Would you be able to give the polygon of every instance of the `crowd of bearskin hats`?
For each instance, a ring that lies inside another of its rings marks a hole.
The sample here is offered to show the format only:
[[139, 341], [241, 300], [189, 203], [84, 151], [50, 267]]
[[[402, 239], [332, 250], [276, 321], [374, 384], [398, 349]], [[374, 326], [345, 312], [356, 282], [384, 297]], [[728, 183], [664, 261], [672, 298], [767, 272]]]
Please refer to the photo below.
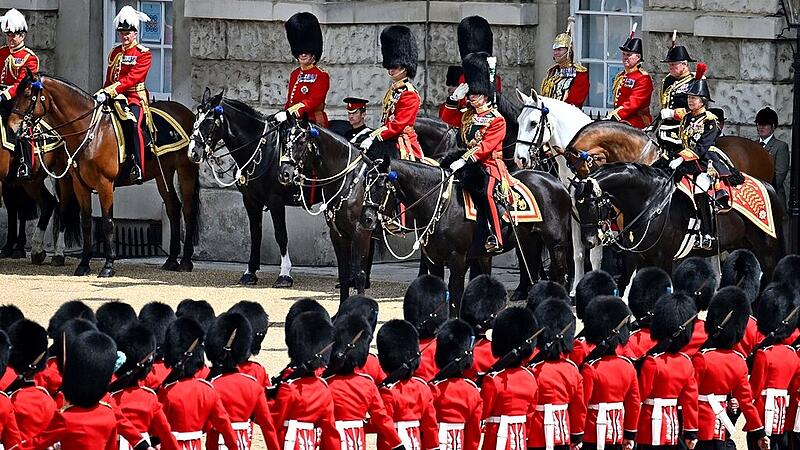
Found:
[[[436, 276], [424, 275], [409, 284], [403, 303], [403, 317], [378, 325], [379, 303], [367, 296], [353, 296], [342, 302], [333, 318], [315, 299], [303, 298], [292, 304], [284, 322], [289, 364], [272, 378], [252, 357], [260, 352], [270, 323], [262, 305], [244, 300], [218, 316], [207, 301], [183, 300], [176, 309], [155, 300], [136, 311], [125, 302], [109, 301], [94, 310], [79, 300], [63, 303], [45, 326], [27, 319], [16, 305], [0, 306], [0, 442], [5, 449], [161, 449], [165, 450], [250, 449], [255, 425], [261, 430], [268, 450], [365, 450], [367, 433], [376, 433], [378, 449], [432, 450], [621, 449], [640, 447], [724, 448], [734, 445], [731, 438], [738, 416], [743, 414], [748, 448], [794, 448], [800, 427], [800, 370], [798, 318], [800, 307], [800, 255], [785, 256], [770, 277], [763, 277], [757, 259], [747, 250], [736, 250], [725, 260], [719, 278], [704, 259], [688, 258], [670, 274], [654, 267], [637, 270], [623, 301], [613, 278], [604, 271], [591, 271], [577, 283], [574, 302], [561, 285], [543, 280], [532, 287], [526, 306], [508, 305], [506, 289], [497, 279], [482, 274], [467, 285], [457, 318], [448, 318], [451, 305], [446, 284]], [[374, 337], [378, 356], [369, 353]]]

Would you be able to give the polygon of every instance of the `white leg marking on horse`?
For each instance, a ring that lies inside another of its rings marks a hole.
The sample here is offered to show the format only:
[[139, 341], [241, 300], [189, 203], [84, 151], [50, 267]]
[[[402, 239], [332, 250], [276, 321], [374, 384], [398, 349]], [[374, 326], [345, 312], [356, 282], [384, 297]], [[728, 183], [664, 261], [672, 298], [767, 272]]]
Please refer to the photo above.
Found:
[[571, 295], [574, 295], [577, 284], [584, 275], [584, 254], [581, 236], [580, 224], [573, 219], [572, 224], [572, 237], [574, 261], [574, 275], [573, 284], [571, 288]]
[[592, 270], [597, 270], [601, 268], [602, 259], [603, 253], [603, 249], [601, 245], [598, 245], [590, 250], [590, 259]]
[[64, 256], [65, 248], [65, 232], [61, 230], [58, 234], [56, 241], [55, 250], [55, 255], [62, 256]]
[[626, 304], [628, 304], [628, 299], [630, 291], [632, 286], [632, 282], [638, 272], [638, 268], [636, 268], [629, 279], [625, 290], [622, 297]]
[[34, 254], [40, 253], [44, 251], [44, 247], [43, 243], [45, 231], [37, 227], [35, 227], [32, 238], [31, 245], [31, 253]]
[[281, 257], [281, 267], [280, 276], [291, 276], [291, 272], [292, 264], [289, 255], [288, 250], [287, 253]]

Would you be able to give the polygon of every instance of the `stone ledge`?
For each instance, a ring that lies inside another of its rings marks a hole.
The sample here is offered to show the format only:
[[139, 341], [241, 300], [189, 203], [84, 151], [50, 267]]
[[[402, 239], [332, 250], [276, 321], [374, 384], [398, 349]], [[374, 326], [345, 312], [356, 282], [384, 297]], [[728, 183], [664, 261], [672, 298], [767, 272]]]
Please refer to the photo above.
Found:
[[643, 15], [642, 30], [646, 32], [664, 32], [671, 33], [674, 29], [681, 33], [694, 33], [694, 22], [698, 15], [698, 11], [670, 11], [648, 10]]
[[59, 10], [59, 0], [4, 0], [2, 7], [4, 13], [6, 9], [15, 8], [21, 10]]
[[753, 16], [747, 17], [719, 15], [703, 15], [695, 19], [694, 24], [694, 31], [696, 36], [729, 38], [774, 40], [784, 26], [784, 18], [780, 17], [763, 17]]

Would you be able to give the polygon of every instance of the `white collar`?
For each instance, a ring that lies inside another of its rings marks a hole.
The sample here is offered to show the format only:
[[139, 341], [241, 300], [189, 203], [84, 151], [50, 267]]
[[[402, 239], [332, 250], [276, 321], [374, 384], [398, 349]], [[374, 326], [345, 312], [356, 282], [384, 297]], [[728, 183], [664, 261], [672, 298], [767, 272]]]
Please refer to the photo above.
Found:
[[763, 139], [759, 138], [760, 142], [763, 143], [764, 146], [766, 146], [773, 137], [774, 135], [774, 133], [772, 134], [766, 138]]

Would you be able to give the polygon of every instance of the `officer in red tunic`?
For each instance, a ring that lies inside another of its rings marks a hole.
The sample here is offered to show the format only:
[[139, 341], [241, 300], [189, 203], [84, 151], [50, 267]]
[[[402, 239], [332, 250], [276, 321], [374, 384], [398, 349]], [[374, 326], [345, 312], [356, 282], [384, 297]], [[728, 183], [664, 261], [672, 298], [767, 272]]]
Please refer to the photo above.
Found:
[[541, 86], [540, 95], [557, 99], [581, 108], [587, 99], [590, 85], [588, 71], [586, 67], [574, 62], [574, 52], [572, 32], [575, 21], [574, 17], [569, 17], [566, 32], [556, 36], [553, 43], [553, 60], [557, 63], [549, 68]]
[[125, 97], [129, 109], [135, 120], [133, 138], [134, 147], [133, 152], [134, 163], [131, 169], [130, 178], [131, 182], [142, 182], [144, 175], [145, 147], [145, 124], [149, 117], [149, 96], [146, 86], [146, 79], [152, 63], [152, 54], [149, 49], [137, 42], [139, 22], [149, 22], [150, 18], [145, 14], [128, 6], [124, 6], [114, 19], [114, 26], [119, 34], [121, 42], [112, 49], [108, 58], [108, 66], [103, 88], [93, 95], [99, 103], [105, 103], [109, 100], [113, 100], [120, 96]]
[[[455, 160], [455, 155], [448, 155], [442, 161], [443, 165], [448, 165], [452, 171], [457, 172], [469, 163], [478, 163], [482, 170], [477, 170], [473, 165], [462, 177], [465, 189], [469, 190], [478, 209], [478, 227], [477, 236], [488, 234], [484, 246], [487, 253], [502, 252], [503, 244], [501, 224], [497, 204], [495, 188], [499, 186], [499, 195], [505, 197], [509, 195], [510, 185], [508, 171], [502, 160], [502, 145], [506, 132], [506, 121], [496, 108], [495, 102], [496, 96], [494, 81], [495, 59], [482, 52], [469, 54], [463, 61], [465, 78], [468, 85], [468, 93], [458, 89], [448, 99], [440, 118], [453, 127], [460, 127], [462, 139], [468, 150]], [[469, 107], [464, 111], [458, 109], [458, 100], [456, 93], [468, 96]]]
[[[377, 327], [379, 311], [379, 304], [372, 298], [362, 295], [352, 295], [340, 303], [337, 315], [357, 314], [364, 318], [370, 325], [371, 329], [370, 333], [374, 336]], [[368, 375], [378, 384], [382, 382], [386, 375], [381, 368], [376, 354], [368, 353], [365, 364], [361, 367], [356, 367], [355, 372]]]
[[17, 10], [13, 8], [0, 18], [0, 26], [6, 38], [6, 45], [0, 48], [0, 118], [2, 122], [0, 126], [0, 146], [10, 151], [17, 151], [20, 161], [17, 177], [22, 180], [30, 178], [32, 173], [31, 165], [33, 160], [32, 149], [28, 143], [19, 142], [15, 145], [14, 134], [6, 125], [19, 84], [24, 79], [29, 69], [32, 74], [38, 73], [39, 67], [39, 61], [37, 55], [25, 46], [24, 42], [28, 29], [24, 16]]
[[654, 308], [657, 300], [662, 296], [672, 292], [672, 283], [668, 274], [658, 267], [646, 267], [637, 271], [635, 276], [631, 282], [631, 286], [628, 295], [628, 304], [635, 318], [639, 328], [632, 333], [628, 342], [624, 347], [622, 355], [632, 360], [637, 360], [644, 356], [656, 343], [651, 336], [651, 326], [654, 320]]
[[614, 108], [610, 115], [611, 119], [628, 123], [634, 127], [642, 129], [648, 126], [653, 121], [650, 112], [650, 102], [653, 90], [652, 77], [642, 68], [642, 40], [634, 37], [637, 24], [634, 23], [630, 36], [623, 45], [619, 47], [622, 52], [622, 61], [624, 69], [615, 76], [612, 86], [613, 104]]
[[[406, 450], [431, 450], [439, 447], [439, 431], [431, 391], [425, 380], [412, 376], [419, 363], [418, 335], [413, 325], [403, 320], [394, 319], [387, 322], [382, 326], [377, 335], [377, 344], [379, 361], [387, 377], [379, 387], [379, 391], [386, 407], [388, 415], [392, 418], [399, 437]], [[377, 445], [378, 450], [390, 450], [392, 443], [379, 438]]]
[[508, 300], [506, 288], [499, 280], [489, 275], [480, 275], [468, 283], [462, 297], [461, 308], [459, 316], [473, 327], [477, 339], [473, 348], [473, 365], [465, 371], [465, 376], [475, 382], [479, 376], [483, 377], [496, 361], [491, 348], [491, 340], [487, 339], [487, 334], [494, 326], [496, 316], [506, 305]]
[[269, 377], [264, 367], [259, 363], [251, 358], [251, 357], [259, 354], [269, 326], [269, 317], [261, 304], [253, 301], [242, 300], [231, 307], [228, 312], [233, 313], [238, 313], [245, 317], [249, 321], [253, 333], [251, 348], [247, 359], [242, 362], [238, 367], [240, 372], [251, 376], [256, 379], [263, 388], [267, 388], [270, 384]]
[[152, 367], [144, 380], [143, 385], [155, 391], [162, 385], [169, 372], [165, 365], [163, 360], [164, 350], [164, 341], [167, 329], [172, 322], [177, 318], [171, 306], [161, 302], [154, 301], [146, 304], [141, 309], [138, 316], [139, 322], [153, 333], [156, 339], [156, 350]]
[[[586, 318], [585, 312], [588, 305], [594, 298], [604, 295], [618, 295], [618, 288], [616, 282], [610, 274], [602, 270], [597, 269], [586, 273], [576, 286], [575, 293], [575, 310], [577, 319], [585, 322]], [[594, 348], [594, 344], [587, 341], [582, 330], [576, 337], [573, 343], [573, 349], [568, 358], [576, 364], [580, 365], [586, 357]]]
[[[8, 395], [4, 391], [0, 390], [0, 446], [7, 448], [11, 448], [20, 442], [20, 437], [13, 406]], [[0, 330], [0, 379], [6, 373], [11, 344], [9, 337], [4, 331]]]
[[576, 322], [571, 310], [571, 306], [560, 298], [551, 298], [540, 303], [534, 312], [537, 321], [544, 329], [536, 344], [538, 350], [531, 368], [538, 385], [538, 400], [532, 423], [531, 433], [528, 439], [528, 448], [551, 450], [566, 450], [579, 446], [583, 440], [585, 419], [587, 411], [584, 395], [583, 379], [576, 364], [566, 358], [572, 349]]
[[[736, 249], [728, 255], [722, 265], [720, 279], [720, 287], [736, 286], [743, 290], [747, 296], [753, 310], [761, 288], [762, 273], [760, 264], [757, 258], [749, 249]], [[751, 315], [748, 321], [743, 339], [733, 347], [742, 355], [749, 355], [758, 343], [762, 341], [764, 335], [759, 332], [756, 319]], [[800, 336], [800, 332], [795, 329], [787, 340], [790, 345]]]
[[474, 343], [474, 332], [471, 326], [461, 319], [452, 319], [443, 324], [436, 337], [437, 343], [435, 358], [438, 372], [430, 384], [439, 430], [439, 450], [477, 450], [481, 439], [482, 400], [479, 389], [473, 381], [464, 377], [464, 371], [472, 365], [472, 347]]
[[293, 70], [290, 76], [287, 100], [284, 105], [285, 110], [278, 113], [275, 117], [279, 122], [286, 121], [287, 113], [328, 128], [328, 119], [324, 110], [326, 98], [330, 85], [329, 73], [317, 65], [322, 55], [323, 47], [322, 34], [318, 20], [311, 12], [300, 12], [292, 16], [285, 24], [286, 33], [290, 46], [292, 54], [299, 63], [299, 67]]
[[383, 66], [387, 71], [392, 82], [383, 99], [382, 125], [376, 129], [359, 146], [365, 150], [370, 150], [376, 141], [376, 147], [371, 150], [374, 154], [381, 155], [398, 156], [403, 159], [419, 160], [423, 156], [422, 151], [413, 127], [420, 107], [420, 96], [412, 82], [417, 70], [418, 51], [415, 37], [407, 26], [393, 25], [382, 30], [380, 37]]
[[[693, 298], [699, 313], [706, 311], [717, 287], [717, 278], [711, 267], [702, 257], [690, 257], [681, 262], [674, 270], [672, 276], [674, 293], [683, 293]], [[690, 341], [681, 351], [691, 357], [695, 355], [708, 338], [704, 321], [698, 318], [695, 322], [694, 332]]]
[[447, 286], [441, 278], [431, 275], [422, 275], [413, 281], [406, 291], [403, 303], [403, 313], [404, 319], [414, 325], [418, 332], [419, 336], [420, 363], [414, 375], [424, 380], [430, 380], [436, 374], [437, 370], [434, 358], [436, 351], [436, 336], [438, 328], [448, 319], [448, 291]]

